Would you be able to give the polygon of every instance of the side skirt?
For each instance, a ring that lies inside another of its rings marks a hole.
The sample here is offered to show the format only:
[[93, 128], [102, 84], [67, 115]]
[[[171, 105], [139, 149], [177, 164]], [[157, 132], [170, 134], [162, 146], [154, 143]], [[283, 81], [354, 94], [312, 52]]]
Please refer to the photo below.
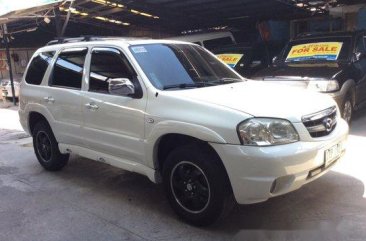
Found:
[[158, 174], [157, 171], [139, 163], [134, 162], [129, 160], [102, 153], [82, 147], [78, 146], [71, 145], [59, 143], [59, 148], [61, 153], [65, 154], [67, 153], [71, 153], [79, 155], [83, 157], [104, 163], [108, 164], [115, 167], [123, 169], [127, 171], [138, 173], [147, 176], [152, 182], [157, 183], [159, 182]]

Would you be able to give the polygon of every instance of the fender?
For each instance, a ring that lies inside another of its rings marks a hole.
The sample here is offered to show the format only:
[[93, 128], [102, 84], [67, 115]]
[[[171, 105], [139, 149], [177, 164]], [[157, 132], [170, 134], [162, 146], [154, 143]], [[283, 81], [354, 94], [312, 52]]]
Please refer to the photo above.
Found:
[[146, 149], [145, 147], [146, 165], [152, 168], [157, 168], [157, 150], [160, 140], [164, 135], [169, 134], [180, 134], [193, 137], [207, 142], [219, 143], [223, 144], [227, 143], [219, 134], [208, 128], [200, 125], [182, 122], [169, 120], [160, 122], [154, 126], [153, 130], [148, 135], [145, 141]]

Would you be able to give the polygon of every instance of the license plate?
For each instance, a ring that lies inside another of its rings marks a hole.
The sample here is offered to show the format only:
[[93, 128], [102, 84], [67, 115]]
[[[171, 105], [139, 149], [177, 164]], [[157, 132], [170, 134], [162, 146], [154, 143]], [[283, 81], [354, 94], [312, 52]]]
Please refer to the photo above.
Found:
[[325, 165], [326, 167], [329, 166], [329, 165], [340, 157], [342, 150], [342, 144], [340, 143], [336, 145], [335, 145], [330, 148], [326, 150], [325, 151]]

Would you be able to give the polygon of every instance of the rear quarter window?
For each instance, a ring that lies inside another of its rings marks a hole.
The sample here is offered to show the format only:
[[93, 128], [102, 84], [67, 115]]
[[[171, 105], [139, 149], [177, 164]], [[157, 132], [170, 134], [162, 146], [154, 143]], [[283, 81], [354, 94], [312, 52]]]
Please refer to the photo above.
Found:
[[46, 52], [40, 53], [32, 59], [32, 61], [29, 66], [28, 70], [25, 77], [25, 82], [29, 84], [36, 85], [40, 85], [47, 69], [50, 64], [53, 57], [55, 53], [54, 51], [50, 52]]

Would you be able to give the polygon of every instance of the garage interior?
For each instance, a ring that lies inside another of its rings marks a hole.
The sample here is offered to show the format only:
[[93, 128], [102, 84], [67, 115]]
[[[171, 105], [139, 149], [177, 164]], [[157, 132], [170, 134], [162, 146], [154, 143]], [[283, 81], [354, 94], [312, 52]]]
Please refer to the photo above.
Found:
[[[125, 172], [100, 163], [91, 163], [83, 158], [73, 157], [69, 169], [62, 173], [53, 174], [42, 171], [35, 163], [33, 151], [30, 147], [30, 138], [25, 136], [17, 122], [16, 107], [7, 104], [0, 107], [0, 195], [0, 240], [196, 240], [366, 240], [366, 166], [362, 158], [366, 142], [366, 112], [358, 112], [351, 127], [348, 151], [343, 162], [336, 166], [328, 175], [296, 192], [275, 198], [265, 203], [242, 207], [238, 207], [227, 223], [204, 229], [195, 228], [177, 221], [164, 198], [162, 189], [137, 174]], [[90, 0], [58, 1], [48, 1], [45, 5], [18, 10], [0, 11], [0, 81], [19, 82], [33, 53], [51, 40], [84, 36], [112, 36], [160, 39], [197, 34], [228, 31], [234, 35], [236, 43], [246, 45], [263, 44], [279, 53], [289, 40], [303, 33], [350, 31], [366, 29], [366, 4], [364, 0], [152, 0]], [[6, 0], [0, 0], [0, 6], [4, 5]], [[9, 48], [9, 56], [6, 52], [7, 44]], [[8, 75], [11, 68], [12, 76]]]
[[[58, 38], [88, 36], [121, 36], [151, 38], [161, 38], [221, 31], [230, 31], [234, 35], [236, 43], [243, 44], [251, 44], [264, 42], [278, 53], [288, 40], [302, 33], [313, 32], [323, 32], [355, 30], [365, 28], [366, 8], [363, 0], [340, 0], [322, 1], [300, 0], [240, 0], [226, 1], [214, 0], [184, 1], [174, 0], [114, 1], [98, 0], [78, 0], [76, 1], [43, 1], [49, 4], [22, 10], [0, 12], [0, 23], [3, 34], [6, 26], [14, 77], [17, 81], [23, 73], [28, 62], [34, 51], [50, 41]], [[9, 79], [9, 73], [7, 69], [4, 40], [0, 44], [0, 78]], [[264, 41], [261, 34], [264, 31], [269, 34]]]

